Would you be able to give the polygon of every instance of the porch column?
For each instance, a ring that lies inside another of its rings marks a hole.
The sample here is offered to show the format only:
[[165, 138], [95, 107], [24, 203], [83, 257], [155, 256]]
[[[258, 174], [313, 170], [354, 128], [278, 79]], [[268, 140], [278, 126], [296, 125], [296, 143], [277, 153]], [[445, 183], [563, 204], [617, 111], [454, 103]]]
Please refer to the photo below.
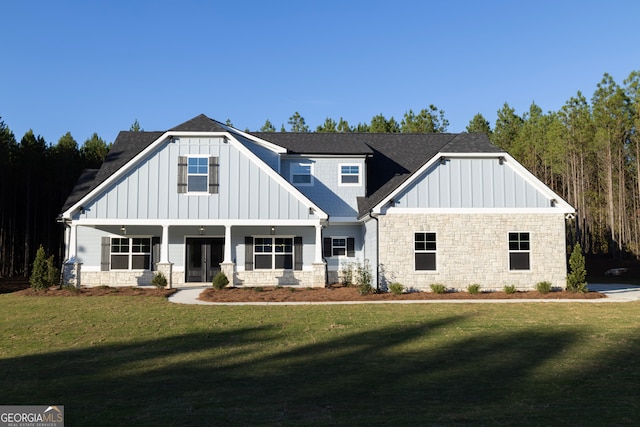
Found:
[[68, 247], [68, 260], [73, 262], [77, 256], [77, 225], [72, 223], [70, 227]]
[[315, 247], [315, 252], [314, 263], [323, 263], [322, 254], [322, 227], [319, 223], [315, 226], [316, 230]]
[[169, 244], [169, 226], [167, 225], [162, 225], [163, 229], [161, 243], [160, 263], [167, 263], [169, 262], [168, 258]]
[[224, 258], [223, 263], [232, 263], [232, 258], [231, 253], [232, 255], [231, 246], [231, 225], [225, 225], [225, 231], [224, 252]]

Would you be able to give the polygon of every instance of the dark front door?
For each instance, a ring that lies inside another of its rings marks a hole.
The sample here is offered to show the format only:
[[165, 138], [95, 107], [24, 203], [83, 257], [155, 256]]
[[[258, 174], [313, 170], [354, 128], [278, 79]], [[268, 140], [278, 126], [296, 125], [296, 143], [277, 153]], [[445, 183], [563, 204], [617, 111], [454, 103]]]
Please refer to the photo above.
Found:
[[223, 260], [224, 254], [224, 238], [186, 238], [186, 282], [211, 282], [216, 273], [220, 270], [220, 264]]

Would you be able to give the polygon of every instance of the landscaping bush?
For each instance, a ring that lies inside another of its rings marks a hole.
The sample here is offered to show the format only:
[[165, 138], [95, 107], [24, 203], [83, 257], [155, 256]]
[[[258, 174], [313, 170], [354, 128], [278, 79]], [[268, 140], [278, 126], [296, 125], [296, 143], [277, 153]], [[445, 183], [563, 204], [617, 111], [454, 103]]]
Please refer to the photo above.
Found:
[[504, 290], [505, 293], [509, 294], [513, 294], [517, 292], [516, 286], [514, 285], [505, 285]]
[[152, 279], [151, 284], [155, 286], [159, 289], [164, 288], [166, 287], [168, 282], [166, 277], [165, 276], [162, 272], [157, 272]]
[[552, 287], [551, 283], [548, 281], [542, 281], [537, 283], [535, 287], [537, 291], [543, 294], [547, 294], [551, 291]]
[[58, 270], [54, 265], [53, 256], [47, 259], [43, 246], [41, 245], [38, 249], [33, 263], [32, 272], [29, 280], [32, 288], [38, 290], [46, 289], [57, 282]]
[[390, 284], [389, 285], [389, 291], [394, 295], [401, 295], [404, 291], [404, 287], [402, 284], [395, 282]]
[[219, 271], [214, 277], [212, 283], [213, 288], [220, 290], [226, 287], [229, 283], [229, 281], [226, 275], [221, 271]]
[[370, 284], [366, 283], [362, 283], [357, 286], [358, 293], [361, 295], [371, 295], [376, 293], [376, 290]]
[[479, 294], [481, 289], [479, 284], [472, 284], [468, 286], [467, 290], [469, 293], [470, 294]]
[[571, 254], [569, 261], [570, 272], [567, 277], [567, 290], [571, 292], [578, 292], [583, 293], [587, 291], [585, 259], [581, 249], [580, 243], [576, 243]]
[[347, 287], [350, 287], [354, 285], [353, 277], [354, 273], [354, 267], [353, 263], [347, 263], [343, 264], [340, 271], [341, 275], [341, 284]]
[[433, 293], [440, 294], [444, 294], [447, 292], [447, 288], [442, 284], [432, 284], [431, 283], [430, 288]]

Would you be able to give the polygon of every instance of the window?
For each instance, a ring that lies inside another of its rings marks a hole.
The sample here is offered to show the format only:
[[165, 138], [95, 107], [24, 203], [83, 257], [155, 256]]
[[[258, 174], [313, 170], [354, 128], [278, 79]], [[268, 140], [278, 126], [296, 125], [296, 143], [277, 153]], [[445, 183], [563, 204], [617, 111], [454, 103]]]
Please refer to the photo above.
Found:
[[145, 270], [151, 268], [151, 238], [112, 238], [110, 251], [111, 255], [110, 261], [112, 270], [122, 269], [123, 270]]
[[254, 240], [254, 253], [255, 259], [254, 261], [255, 269], [293, 269], [293, 238], [271, 237], [256, 237]]
[[312, 164], [306, 163], [295, 163], [291, 165], [291, 181], [294, 185], [303, 186], [308, 186], [313, 185], [313, 175]]
[[414, 242], [415, 270], [436, 270], [436, 233], [432, 232], [420, 232], [414, 234]]
[[509, 232], [509, 270], [530, 270], [530, 237], [528, 232]]
[[327, 258], [332, 257], [341, 257], [339, 256], [355, 257], [355, 239], [351, 237], [325, 237], [323, 243], [323, 257]]
[[190, 157], [188, 160], [187, 183], [187, 192], [206, 192], [208, 189], [208, 158], [200, 157]]
[[333, 238], [332, 241], [332, 256], [336, 256], [345, 255], [346, 253], [346, 246], [347, 248], [346, 239], [344, 238]]
[[347, 185], [355, 186], [360, 185], [360, 165], [356, 164], [344, 164], [339, 166], [340, 168], [340, 178], [339, 185], [349, 186]]
[[218, 194], [219, 186], [219, 157], [211, 157], [195, 156], [191, 157], [185, 156], [180, 156], [178, 163], [178, 193], [203, 193]]

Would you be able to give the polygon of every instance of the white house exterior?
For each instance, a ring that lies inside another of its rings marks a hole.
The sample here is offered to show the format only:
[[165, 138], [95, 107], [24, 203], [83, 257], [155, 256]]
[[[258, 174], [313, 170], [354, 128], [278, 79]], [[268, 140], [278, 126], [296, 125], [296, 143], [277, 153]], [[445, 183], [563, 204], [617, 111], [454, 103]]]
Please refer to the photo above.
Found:
[[433, 282], [460, 289], [476, 283], [487, 289], [500, 289], [510, 283], [527, 290], [543, 279], [564, 288], [566, 272], [565, 217], [574, 213], [574, 209], [482, 134], [262, 133], [245, 133], [201, 115], [165, 132], [121, 132], [100, 170], [85, 171], [59, 215], [66, 228], [65, 281], [83, 286], [148, 284], [157, 270], [165, 274], [173, 286], [211, 281], [216, 272], [223, 271], [235, 286], [324, 286], [339, 280], [339, 273], [347, 263], [370, 264], [375, 285], [384, 289], [389, 282], [399, 282], [407, 287], [427, 290]]

